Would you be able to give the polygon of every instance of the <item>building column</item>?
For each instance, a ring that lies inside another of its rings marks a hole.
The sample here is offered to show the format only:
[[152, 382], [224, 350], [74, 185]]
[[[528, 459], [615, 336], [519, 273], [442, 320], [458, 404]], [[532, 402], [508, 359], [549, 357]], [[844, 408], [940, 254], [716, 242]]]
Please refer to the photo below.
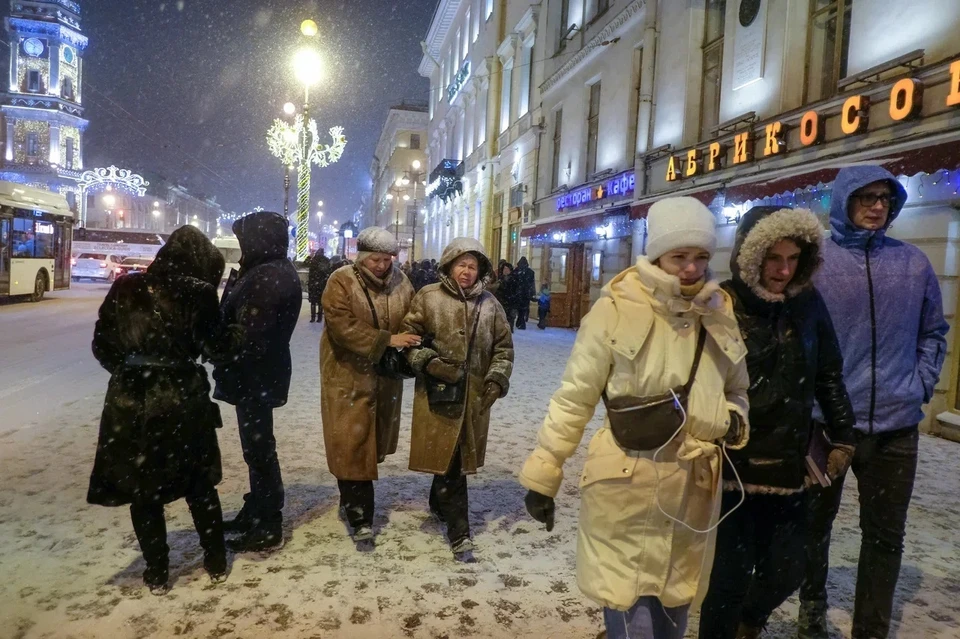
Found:
[[49, 138], [48, 142], [49, 150], [49, 163], [52, 165], [60, 165], [60, 134], [61, 132], [59, 124], [51, 122], [49, 125]]
[[60, 54], [61, 44], [57, 42], [49, 44], [49, 69], [48, 88], [47, 93], [50, 95], [60, 96]]
[[15, 124], [14, 120], [8, 117], [6, 121], [7, 128], [6, 133], [6, 141], [5, 158], [7, 162], [14, 162]]

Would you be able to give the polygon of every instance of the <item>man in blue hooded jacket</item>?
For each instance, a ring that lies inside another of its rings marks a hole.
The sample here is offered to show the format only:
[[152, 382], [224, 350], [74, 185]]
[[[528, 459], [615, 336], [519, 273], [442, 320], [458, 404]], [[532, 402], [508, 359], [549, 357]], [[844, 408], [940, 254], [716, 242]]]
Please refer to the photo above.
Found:
[[[907, 192], [891, 173], [878, 166], [853, 166], [840, 171], [834, 183], [831, 211], [831, 240], [824, 243], [824, 264], [814, 281], [830, 312], [844, 359], [843, 376], [857, 419], [857, 447], [851, 463], [859, 487], [861, 540], [852, 635], [853, 639], [882, 639], [887, 637], [902, 555], [908, 509], [915, 477], [922, 406], [932, 398], [946, 351], [947, 324], [944, 318], [939, 283], [927, 256], [915, 246], [887, 237], [886, 232], [906, 203]], [[811, 491], [805, 580], [801, 590], [799, 636], [803, 639], [826, 638], [826, 585], [831, 527], [840, 503], [844, 472], [836, 472], [831, 487]]]

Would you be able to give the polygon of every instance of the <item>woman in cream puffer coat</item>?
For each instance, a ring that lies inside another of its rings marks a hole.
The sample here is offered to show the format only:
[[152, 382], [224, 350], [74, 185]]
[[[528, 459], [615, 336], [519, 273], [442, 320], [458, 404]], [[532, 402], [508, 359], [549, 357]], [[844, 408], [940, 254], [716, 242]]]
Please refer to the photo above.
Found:
[[648, 255], [610, 281], [581, 325], [559, 389], [554, 395], [538, 438], [538, 445], [521, 470], [520, 481], [529, 491], [526, 504], [532, 515], [552, 528], [553, 500], [563, 479], [562, 463], [574, 453], [604, 391], [609, 397], [658, 395], [687, 382], [702, 324], [708, 335], [687, 406], [688, 417], [682, 431], [653, 459], [655, 451], [632, 452], [619, 446], [606, 421], [591, 441], [579, 483], [581, 496], [576, 577], [582, 592], [605, 608], [604, 617], [609, 639], [628, 636], [683, 637], [689, 605], [703, 599], [713, 559], [714, 533], [701, 533], [717, 524], [721, 493], [721, 441], [740, 448], [747, 443], [748, 424], [746, 351], [727, 295], [705, 269], [716, 246], [713, 215], [700, 202], [686, 197], [659, 201], [648, 213]]

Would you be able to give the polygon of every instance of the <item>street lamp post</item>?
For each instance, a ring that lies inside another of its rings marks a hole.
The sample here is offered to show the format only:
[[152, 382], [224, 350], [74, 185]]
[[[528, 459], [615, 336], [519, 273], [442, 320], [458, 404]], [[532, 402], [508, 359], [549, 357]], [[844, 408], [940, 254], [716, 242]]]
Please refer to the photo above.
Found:
[[[285, 219], [289, 219], [289, 191], [291, 178], [290, 177], [290, 171], [292, 167], [290, 163], [284, 162], [282, 158], [281, 161], [284, 167], [284, 199], [283, 210]], [[296, 113], [296, 108], [294, 104], [290, 102], [284, 103], [283, 110], [287, 116], [292, 116]]]

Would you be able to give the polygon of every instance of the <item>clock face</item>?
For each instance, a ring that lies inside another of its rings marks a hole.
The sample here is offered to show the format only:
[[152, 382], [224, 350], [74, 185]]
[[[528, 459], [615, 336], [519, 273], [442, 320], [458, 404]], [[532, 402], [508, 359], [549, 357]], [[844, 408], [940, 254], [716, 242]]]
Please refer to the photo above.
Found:
[[762, 0], [741, 0], [739, 12], [739, 22], [744, 27], [749, 27], [756, 19], [761, 7]]
[[72, 49], [68, 46], [64, 46], [62, 50], [62, 54], [63, 60], [69, 64], [73, 64], [75, 60], [75, 55]]
[[36, 57], [40, 56], [44, 50], [44, 45], [42, 41], [36, 38], [28, 38], [23, 45], [24, 52], [31, 56]]

